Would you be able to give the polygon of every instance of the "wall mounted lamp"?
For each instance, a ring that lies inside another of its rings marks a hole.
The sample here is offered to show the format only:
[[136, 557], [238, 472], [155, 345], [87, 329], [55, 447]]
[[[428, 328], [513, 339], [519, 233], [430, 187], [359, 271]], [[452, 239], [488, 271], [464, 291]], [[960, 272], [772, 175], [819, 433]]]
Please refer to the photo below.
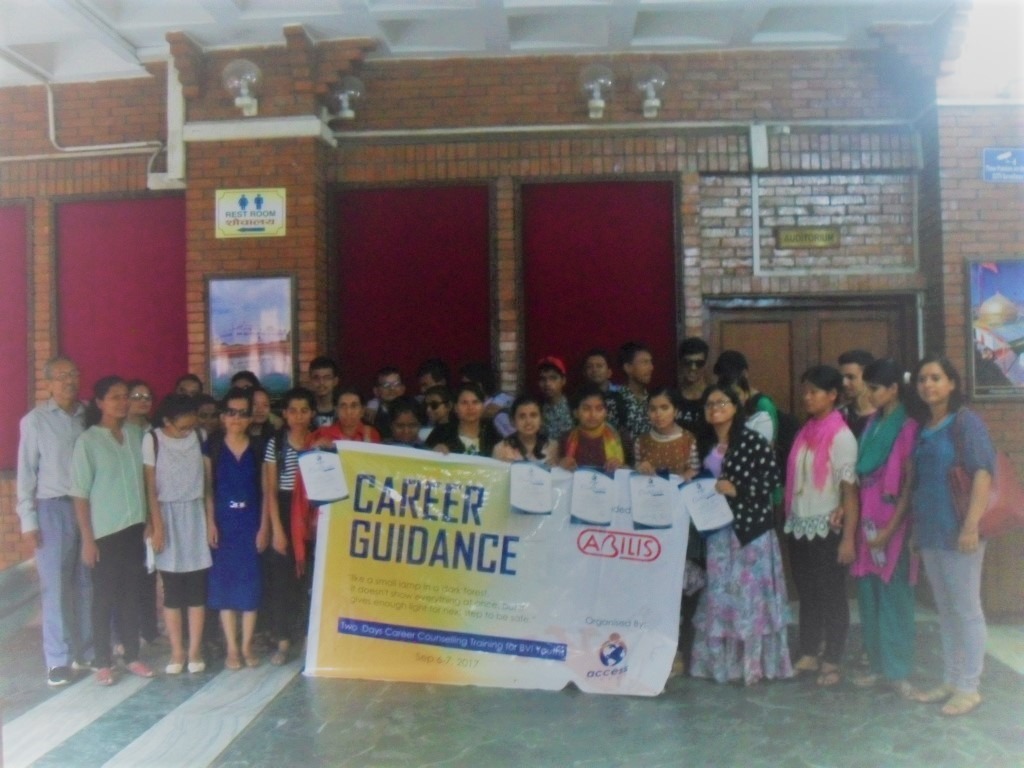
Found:
[[363, 94], [365, 89], [363, 82], [358, 77], [351, 75], [345, 75], [338, 86], [333, 92], [331, 98], [331, 107], [338, 117], [345, 120], [352, 120], [356, 116], [353, 107], [353, 101], [360, 98]]
[[637, 70], [634, 74], [633, 86], [643, 94], [643, 117], [649, 119], [657, 117], [661, 104], [659, 95], [666, 85], [667, 79], [667, 73], [663, 68], [655, 64], [649, 64]]
[[258, 65], [248, 59], [234, 59], [227, 64], [222, 72], [221, 79], [223, 86], [234, 99], [235, 106], [241, 109], [244, 116], [249, 117], [258, 115], [258, 102], [257, 96], [262, 80], [262, 73]]
[[599, 119], [603, 117], [605, 103], [604, 94], [612, 89], [614, 78], [612, 71], [607, 65], [594, 63], [587, 66], [580, 72], [580, 84], [581, 88], [588, 98], [587, 104], [589, 117], [593, 119]]

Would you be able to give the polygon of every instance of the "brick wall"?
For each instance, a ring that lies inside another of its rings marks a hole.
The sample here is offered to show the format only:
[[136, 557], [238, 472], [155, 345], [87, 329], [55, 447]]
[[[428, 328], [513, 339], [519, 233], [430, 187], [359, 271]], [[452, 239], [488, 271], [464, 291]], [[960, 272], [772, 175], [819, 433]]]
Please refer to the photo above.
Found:
[[[137, 193], [145, 189], [147, 159], [144, 154], [125, 157], [43, 161], [27, 164], [0, 164], [0, 198], [11, 200], [29, 200], [29, 238], [31, 259], [29, 283], [30, 335], [26, 341], [30, 370], [34, 371], [37, 384], [35, 399], [42, 400], [47, 396], [42, 378], [42, 368], [47, 359], [57, 354], [56, 297], [54, 210], [59, 201], [70, 198], [80, 199], [92, 196], [113, 196]], [[15, 491], [13, 472], [0, 472], [0, 570], [31, 556], [31, 546], [21, 540], [19, 523], [15, 509]], [[4, 114], [4, 105], [11, 97], [8, 91], [28, 89], [0, 89], [0, 114]], [[24, 94], [12, 94], [15, 101], [23, 98]], [[26, 412], [33, 403], [25, 403]]]
[[[964, 372], [969, 362], [967, 302], [966, 295], [964, 260], [982, 257], [989, 259], [1024, 257], [1024, 184], [984, 182], [981, 170], [982, 150], [987, 147], [1024, 146], [1024, 106], [974, 107], [940, 107], [937, 118], [937, 134], [942, 166], [940, 185], [943, 253], [941, 282], [944, 306], [943, 316], [946, 354]], [[983, 588], [987, 609], [997, 614], [1019, 614], [1024, 603], [1024, 532], [989, 542]], [[1024, 471], [1024, 403], [1019, 400], [975, 402], [989, 427], [996, 443], [1009, 453], [1020, 473]]]
[[[666, 178], [676, 183], [680, 274], [678, 334], [707, 332], [703, 302], [707, 297], [928, 291], [927, 341], [948, 341], [956, 359], [964, 359], [962, 260], [981, 251], [1006, 255], [1022, 242], [1020, 186], [979, 184], [976, 177], [980, 146], [1021, 144], [1021, 110], [943, 110], [907, 126], [933, 94], [926, 78], [893, 76], [901, 58], [889, 53], [808, 51], [613, 57], [616, 80], [604, 121], [636, 124], [628, 131], [603, 130], [588, 120], [576, 79], [586, 57], [362, 63], [366, 92], [345, 132], [396, 131], [393, 136], [343, 135], [336, 151], [314, 139], [196, 143], [187, 146], [187, 307], [190, 368], [203, 373], [206, 365], [205, 279], [214, 274], [294, 273], [298, 297], [298, 357], [300, 364], [333, 345], [328, 197], [331, 185], [437, 184], [452, 181], [486, 182], [492, 189], [493, 352], [507, 390], [519, 385], [523, 350], [517, 195], [520, 183]], [[52, 209], [57, 198], [141, 192], [145, 187], [146, 156], [0, 163], [0, 199], [32, 199], [32, 362], [38, 380], [42, 363], [54, 350]], [[153, 78], [56, 89], [58, 137], [66, 145], [163, 139], [163, 67], [152, 67]], [[300, 34], [288, 33], [285, 47], [244, 52], [265, 69], [260, 116], [312, 115], [331, 86], [371, 47], [365, 42], [314, 46]], [[216, 240], [212, 220], [214, 190], [250, 185], [288, 188], [288, 235], [283, 238]], [[172, 42], [191, 120], [241, 119], [219, 84], [220, 69], [233, 52], [202, 54], [185, 39]], [[43, 88], [0, 89], [0, 155], [49, 153]], [[753, 274], [748, 124], [768, 120], [792, 125], [769, 136], [769, 167], [761, 173], [762, 274]], [[841, 226], [845, 247], [837, 252], [776, 253], [770, 226], [790, 219], [796, 224], [827, 222]], [[631, 70], [652, 58], [667, 69], [670, 80], [659, 119], [641, 125], [639, 100], [628, 84]], [[1001, 445], [1024, 453], [1024, 427], [1015, 427], [1014, 403], [984, 406]], [[26, 554], [12, 543], [10, 485], [0, 480], [0, 567]], [[440, 135], [436, 128], [496, 128], [481, 135]], [[501, 129], [520, 125], [551, 127], [547, 133]], [[914, 269], [913, 236], [921, 243], [920, 269]], [[915, 221], [914, 186], [924, 209]]]
[[[677, 121], [844, 119], [870, 119], [912, 114], [921, 94], [902, 88], [889, 89], [877, 55], [870, 52], [750, 52], [654, 56], [618, 56], [608, 59], [616, 79], [607, 103], [604, 119], [610, 122], [637, 120], [640, 114], [640, 98], [631, 85], [631, 72], [651, 61], [659, 63], [669, 75], [658, 120]], [[359, 73], [367, 89], [358, 106], [358, 127], [370, 129], [397, 129], [502, 125], [552, 125], [586, 121], [586, 107], [578, 82], [579, 72], [590, 61], [583, 57], [556, 56], [540, 58], [396, 62], [382, 61], [366, 62]]]
[[[306, 362], [326, 348], [327, 315], [326, 190], [323, 170], [326, 166], [319, 140], [311, 139], [204, 142], [188, 145], [187, 161], [189, 182], [186, 194], [187, 244], [186, 293], [189, 347], [189, 369], [207, 377], [206, 282], [210, 276], [251, 275], [261, 273], [284, 273], [296, 276], [298, 360]], [[287, 189], [287, 234], [283, 237], [216, 239], [213, 214], [217, 189], [282, 186]]]

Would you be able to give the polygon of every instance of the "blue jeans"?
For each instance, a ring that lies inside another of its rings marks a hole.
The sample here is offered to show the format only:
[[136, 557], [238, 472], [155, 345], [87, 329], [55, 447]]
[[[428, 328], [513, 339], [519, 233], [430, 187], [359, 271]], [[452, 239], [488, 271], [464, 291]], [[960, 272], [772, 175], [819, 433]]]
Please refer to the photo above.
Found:
[[34, 553], [40, 580], [42, 611], [43, 649], [47, 667], [68, 666], [74, 661], [93, 661], [91, 618], [92, 584], [89, 571], [81, 562], [81, 540], [72, 502], [69, 498], [37, 499], [38, 524], [41, 543]]
[[985, 543], [981, 542], [977, 550], [968, 554], [954, 550], [922, 549], [921, 555], [936, 604], [939, 617], [944, 667], [944, 683], [964, 692], [977, 692], [983, 667], [987, 629], [981, 603], [980, 586]]

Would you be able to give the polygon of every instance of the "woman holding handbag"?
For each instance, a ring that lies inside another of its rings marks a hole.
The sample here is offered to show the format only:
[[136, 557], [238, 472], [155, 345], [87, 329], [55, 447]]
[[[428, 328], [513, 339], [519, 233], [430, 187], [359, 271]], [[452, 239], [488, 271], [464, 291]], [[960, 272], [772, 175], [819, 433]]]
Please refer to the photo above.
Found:
[[[982, 700], [978, 690], [983, 664], [987, 631], [979, 594], [985, 544], [977, 533], [980, 519], [987, 506], [995, 463], [995, 451], [987, 429], [980, 416], [963, 406], [964, 399], [960, 374], [946, 358], [930, 354], [918, 363], [913, 379], [922, 408], [918, 417], [922, 427], [912, 457], [909, 480], [913, 537], [921, 555], [939, 614], [944, 667], [943, 684], [915, 695], [915, 700], [926, 703], [945, 702], [941, 713], [951, 716], [963, 715], [977, 707]], [[959, 516], [950, 484], [951, 471], [961, 466], [972, 481], [965, 517]]]

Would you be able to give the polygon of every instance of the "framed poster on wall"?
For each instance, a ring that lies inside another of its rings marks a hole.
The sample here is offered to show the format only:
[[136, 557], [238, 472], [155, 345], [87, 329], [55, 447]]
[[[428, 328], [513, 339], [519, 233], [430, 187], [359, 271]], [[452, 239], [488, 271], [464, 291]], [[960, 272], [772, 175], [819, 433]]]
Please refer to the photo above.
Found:
[[978, 259], [967, 262], [968, 329], [969, 346], [972, 350], [970, 378], [971, 397], [981, 399], [1000, 399], [1024, 397], [1024, 257], [1002, 259]]
[[208, 352], [210, 389], [214, 397], [221, 398], [228, 390], [232, 376], [242, 370], [253, 371], [273, 398], [278, 398], [294, 385], [295, 321], [296, 316], [294, 278], [288, 275], [272, 276], [211, 277], [207, 279]]

